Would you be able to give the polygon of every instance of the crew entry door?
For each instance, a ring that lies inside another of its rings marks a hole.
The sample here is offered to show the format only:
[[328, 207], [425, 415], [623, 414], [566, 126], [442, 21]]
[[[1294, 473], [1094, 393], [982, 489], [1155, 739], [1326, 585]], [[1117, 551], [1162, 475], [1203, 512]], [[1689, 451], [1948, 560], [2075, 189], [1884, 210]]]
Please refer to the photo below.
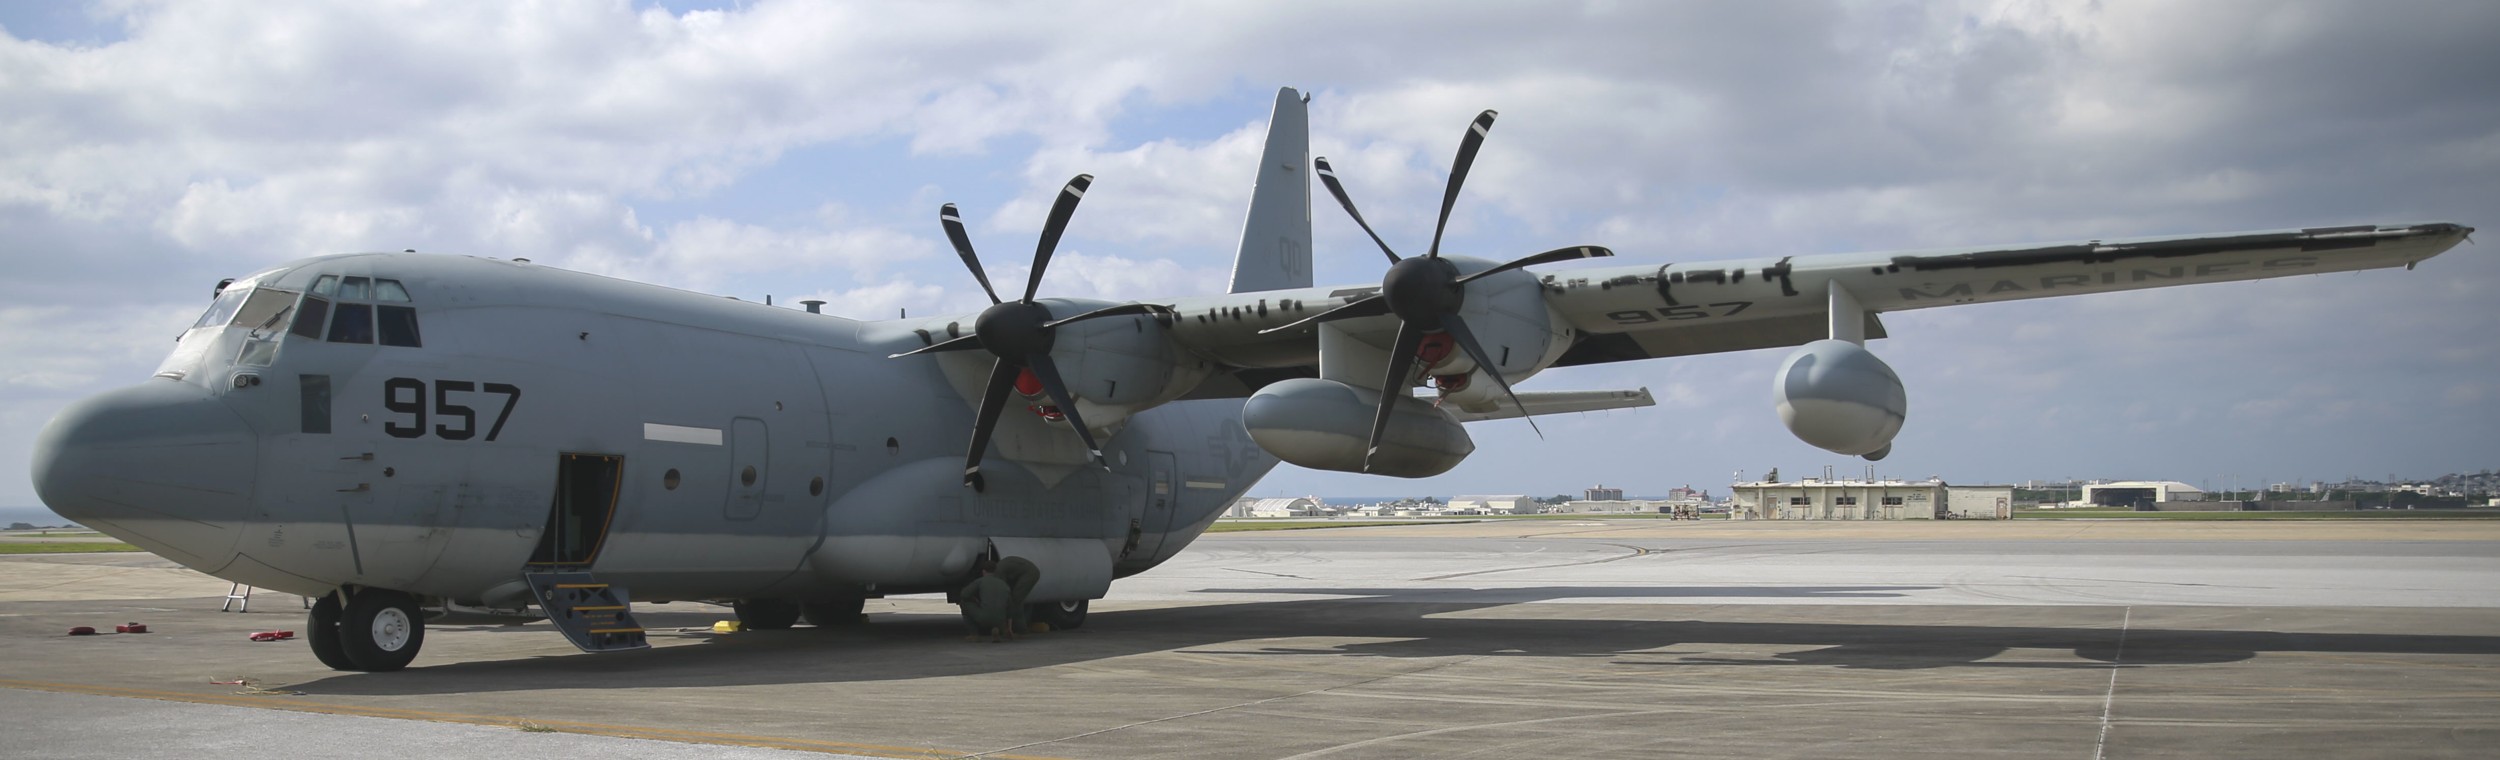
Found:
[[556, 488], [549, 519], [530, 564], [539, 568], [587, 566], [595, 560], [612, 520], [621, 474], [621, 456], [566, 453], [560, 455]]

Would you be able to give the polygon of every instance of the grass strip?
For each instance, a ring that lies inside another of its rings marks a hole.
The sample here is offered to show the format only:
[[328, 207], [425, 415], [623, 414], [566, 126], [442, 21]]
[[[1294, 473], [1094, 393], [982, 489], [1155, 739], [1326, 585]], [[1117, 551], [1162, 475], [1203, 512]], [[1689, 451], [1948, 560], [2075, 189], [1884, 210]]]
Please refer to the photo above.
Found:
[[0, 555], [114, 552], [137, 552], [142, 550], [135, 546], [120, 542], [0, 542]]
[[2425, 519], [2500, 519], [2500, 510], [2362, 510], [2303, 512], [2299, 511], [2215, 512], [2141, 512], [2129, 510], [2055, 509], [2051, 510], [2015, 510], [2014, 519], [2139, 519], [2193, 521], [2341, 520]]
[[1452, 524], [1467, 521], [1401, 521], [1379, 522], [1325, 521], [1218, 521], [1208, 529], [1209, 533], [1289, 530], [1367, 527]]

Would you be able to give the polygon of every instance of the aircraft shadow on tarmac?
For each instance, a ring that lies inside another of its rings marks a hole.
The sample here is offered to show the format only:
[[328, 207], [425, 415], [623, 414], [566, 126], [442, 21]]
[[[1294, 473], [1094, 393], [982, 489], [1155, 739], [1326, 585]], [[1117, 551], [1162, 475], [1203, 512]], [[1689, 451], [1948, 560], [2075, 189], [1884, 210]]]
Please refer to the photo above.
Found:
[[[1468, 616], [1513, 601], [1425, 601], [1436, 591], [1400, 589], [1257, 589], [1256, 593], [1307, 593], [1370, 598], [1238, 603], [1094, 612], [1083, 629], [1045, 634], [1005, 644], [965, 643], [961, 621], [951, 614], [879, 613], [867, 625], [750, 632], [723, 636], [665, 631], [708, 628], [720, 613], [654, 611], [637, 614], [658, 639], [701, 636], [703, 644], [608, 654], [566, 654], [490, 660], [444, 661], [457, 649], [439, 649], [405, 672], [379, 674], [343, 674], [287, 687], [312, 694], [401, 695], [596, 688], [640, 688], [898, 681], [1005, 672], [1166, 652], [1285, 657], [1601, 657], [1625, 667], [1755, 667], [1771, 665], [1896, 670], [1972, 667], [2088, 669], [2200, 665], [2242, 661], [2270, 653], [2500, 654], [2500, 636], [2131, 629], [2122, 634], [2106, 608], [2025, 608], [2074, 625], [1968, 625], [1873, 622], [1737, 622]], [[1483, 590], [1505, 598], [1702, 597], [1734, 595], [1674, 588], [1549, 587]], [[1750, 594], [1788, 592], [1810, 597], [1881, 594], [1885, 586], [1744, 590]], [[1993, 662], [1994, 658], [2016, 649], [2070, 651], [2072, 660]], [[438, 628], [452, 634], [483, 630], [556, 636], [545, 624]], [[1869, 618], [1916, 619], [1913, 607], [1865, 607]]]

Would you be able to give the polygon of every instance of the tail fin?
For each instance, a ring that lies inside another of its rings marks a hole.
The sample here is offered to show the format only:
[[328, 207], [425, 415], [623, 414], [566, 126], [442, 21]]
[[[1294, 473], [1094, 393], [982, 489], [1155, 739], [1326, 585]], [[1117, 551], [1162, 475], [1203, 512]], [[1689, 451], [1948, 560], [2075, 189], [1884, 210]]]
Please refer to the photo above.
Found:
[[1254, 190], [1233, 269], [1230, 291], [1235, 293], [1303, 288], [1312, 286], [1308, 116], [1307, 97], [1287, 86], [1278, 91]]

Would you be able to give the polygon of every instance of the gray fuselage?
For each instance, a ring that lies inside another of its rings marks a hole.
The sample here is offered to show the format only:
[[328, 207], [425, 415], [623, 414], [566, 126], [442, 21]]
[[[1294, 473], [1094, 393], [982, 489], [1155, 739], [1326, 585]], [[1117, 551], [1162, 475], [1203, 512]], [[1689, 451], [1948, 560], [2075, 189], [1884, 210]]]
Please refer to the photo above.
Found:
[[1103, 445], [1108, 469], [1087, 467], [1050, 479], [992, 455], [984, 490], [964, 488], [960, 473], [972, 411], [932, 356], [887, 357], [924, 344], [911, 325], [857, 321], [510, 261], [428, 254], [360, 254], [300, 260], [236, 282], [235, 321], [192, 328], [154, 379], [87, 400], [61, 414], [42, 434], [34, 473], [43, 499], [66, 516], [223, 579], [314, 596], [351, 584], [471, 603], [510, 604], [551, 523], [551, 506], [580, 495], [567, 456], [605, 463], [614, 490], [605, 525], [575, 526], [600, 578], [632, 589], [637, 601], [910, 593], [949, 589], [992, 542], [1039, 541], [1037, 551], [1098, 546], [1114, 560], [1100, 579], [1068, 578], [1043, 596], [1099, 597], [1110, 576], [1138, 573], [1174, 555], [1276, 463], [1242, 432], [1240, 399], [1171, 402], [1131, 416]]

